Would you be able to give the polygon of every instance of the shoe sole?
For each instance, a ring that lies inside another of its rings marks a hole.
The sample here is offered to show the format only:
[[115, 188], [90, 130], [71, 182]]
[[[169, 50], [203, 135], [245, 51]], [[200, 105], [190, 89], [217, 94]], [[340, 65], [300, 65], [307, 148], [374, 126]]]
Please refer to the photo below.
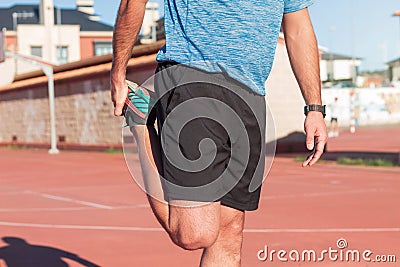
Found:
[[[147, 115], [142, 112], [136, 107], [134, 105], [128, 97], [127, 97], [125, 101], [126, 106], [130, 108], [133, 112], [130, 114], [134, 115], [134, 118], [132, 118], [133, 122], [143, 125], [147, 122], [145, 120], [147, 116]], [[148, 100], [143, 98], [140, 94], [134, 92], [140, 89], [142, 93], [151, 99], [151, 95], [150, 90], [131, 81], [127, 80], [126, 80], [129, 89], [137, 96], [141, 98], [146, 101]], [[126, 114], [126, 111], [123, 113]]]

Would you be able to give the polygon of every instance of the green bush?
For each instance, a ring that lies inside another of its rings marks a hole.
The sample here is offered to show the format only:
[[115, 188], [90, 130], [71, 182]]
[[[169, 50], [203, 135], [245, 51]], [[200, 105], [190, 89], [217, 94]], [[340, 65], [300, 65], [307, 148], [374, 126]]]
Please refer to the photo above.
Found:
[[382, 158], [374, 159], [368, 159], [356, 158], [354, 159], [350, 158], [342, 157], [337, 159], [337, 163], [339, 164], [346, 165], [354, 165], [373, 166], [388, 167], [392, 167], [396, 166], [394, 163], [386, 159], [380, 159]]

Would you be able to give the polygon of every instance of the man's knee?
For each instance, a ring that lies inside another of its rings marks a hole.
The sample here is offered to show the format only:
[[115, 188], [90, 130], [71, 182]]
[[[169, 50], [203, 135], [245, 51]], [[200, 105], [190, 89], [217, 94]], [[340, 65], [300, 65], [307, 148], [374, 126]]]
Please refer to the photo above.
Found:
[[187, 201], [175, 200], [170, 207], [169, 234], [173, 242], [184, 249], [193, 250], [210, 247], [216, 240], [218, 236], [220, 225], [220, 203], [209, 203], [211, 204], [192, 207], [184, 207], [187, 205]]
[[202, 231], [198, 230], [188, 227], [179, 227], [176, 229], [171, 229], [170, 237], [175, 244], [184, 249], [189, 250], [194, 250], [206, 248], [210, 247], [214, 244], [218, 236], [218, 229], [207, 231]]

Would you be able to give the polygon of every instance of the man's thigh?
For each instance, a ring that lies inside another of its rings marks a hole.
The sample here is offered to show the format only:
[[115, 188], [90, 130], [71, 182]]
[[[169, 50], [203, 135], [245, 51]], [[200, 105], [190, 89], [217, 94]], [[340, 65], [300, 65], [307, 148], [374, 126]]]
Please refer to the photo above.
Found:
[[190, 235], [197, 234], [201, 236], [212, 236], [217, 237], [220, 228], [221, 216], [221, 204], [218, 202], [213, 202], [209, 203], [180, 200], [170, 200], [170, 215], [169, 221], [172, 232], [179, 234], [188, 234]]
[[224, 239], [225, 238], [233, 238], [236, 236], [241, 236], [243, 231], [244, 225], [245, 212], [226, 206], [220, 204], [220, 202], [213, 202], [209, 203], [184, 201], [180, 200], [172, 200], [170, 207], [170, 226], [175, 233], [180, 232], [180, 234], [191, 234], [196, 233], [200, 235], [205, 235], [217, 237]]

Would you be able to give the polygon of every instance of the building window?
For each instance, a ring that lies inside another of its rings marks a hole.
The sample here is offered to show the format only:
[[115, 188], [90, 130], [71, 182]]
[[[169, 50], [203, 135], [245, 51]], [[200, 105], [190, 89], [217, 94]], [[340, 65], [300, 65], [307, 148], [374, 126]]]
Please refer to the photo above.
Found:
[[111, 54], [113, 50], [112, 49], [112, 42], [110, 41], [95, 41], [94, 44], [94, 55], [97, 56], [109, 54]]
[[68, 61], [68, 46], [57, 46], [57, 61], [59, 65], [64, 64], [66, 64]]
[[42, 57], [42, 46], [31, 46], [31, 55], [33, 56]]

